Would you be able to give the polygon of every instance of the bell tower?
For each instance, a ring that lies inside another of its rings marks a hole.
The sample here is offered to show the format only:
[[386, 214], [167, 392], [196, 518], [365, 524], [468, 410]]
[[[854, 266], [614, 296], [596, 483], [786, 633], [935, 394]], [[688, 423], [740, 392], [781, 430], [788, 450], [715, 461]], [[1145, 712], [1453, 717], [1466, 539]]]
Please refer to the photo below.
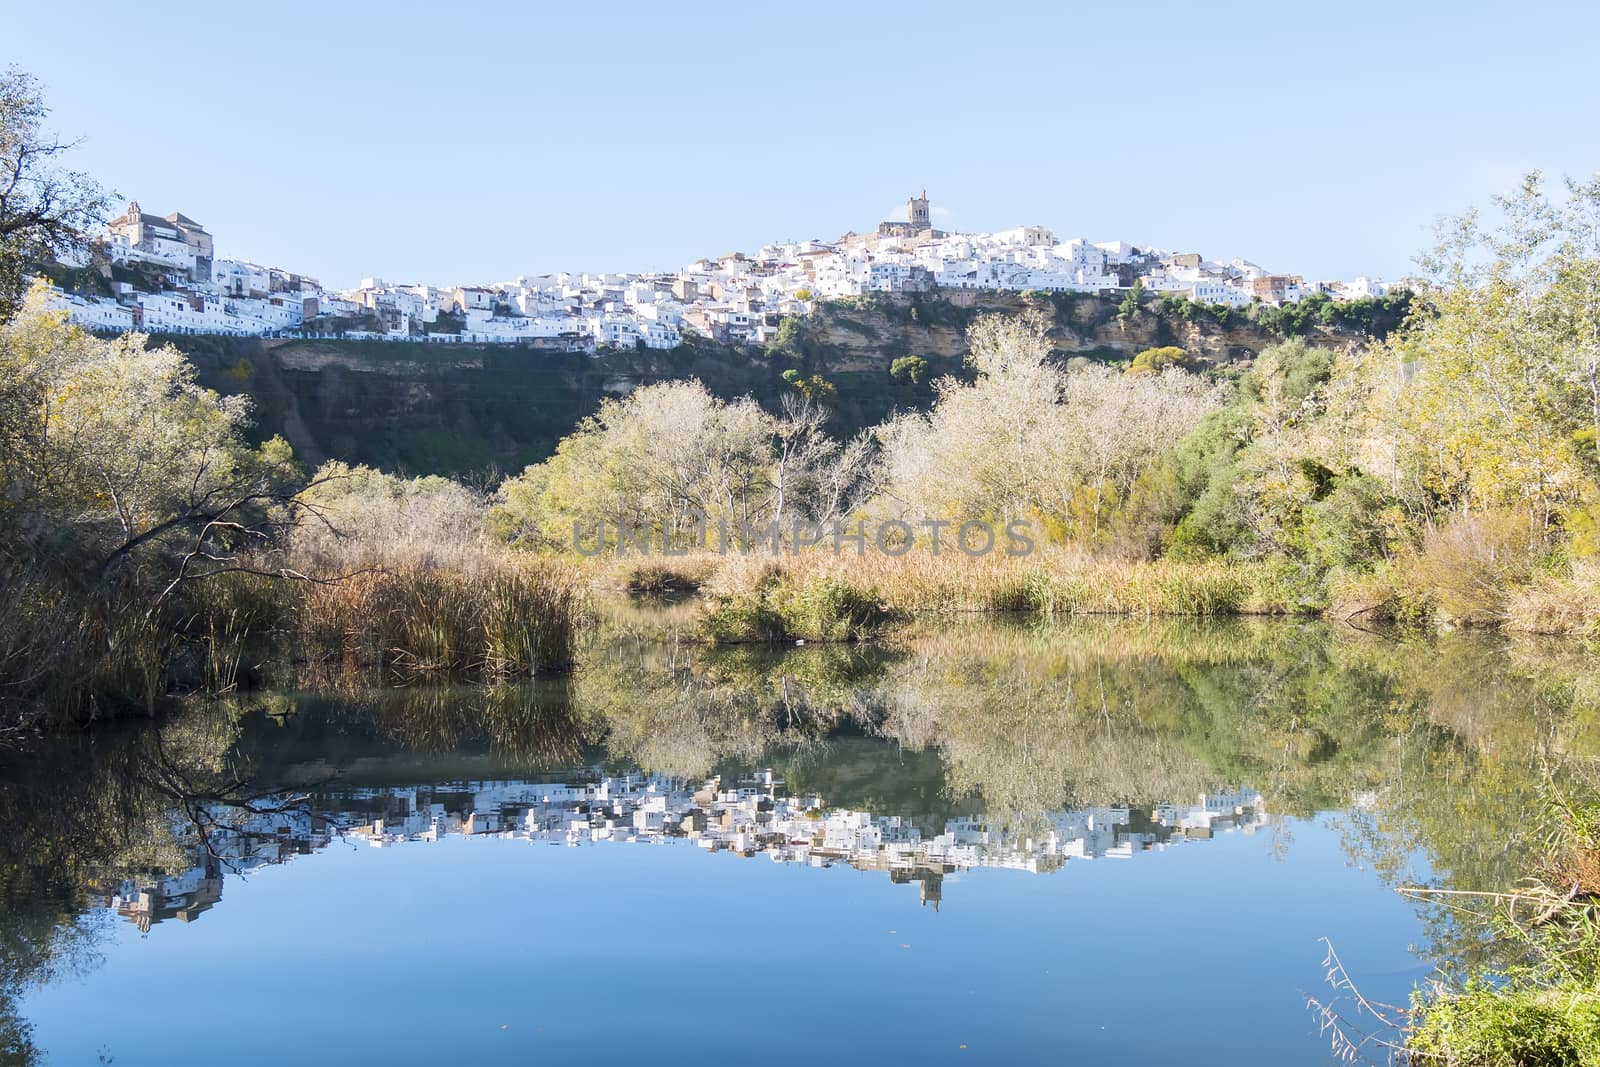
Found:
[[929, 204], [925, 188], [919, 196], [908, 199], [908, 217], [913, 232], [919, 232], [931, 229], [929, 210]]

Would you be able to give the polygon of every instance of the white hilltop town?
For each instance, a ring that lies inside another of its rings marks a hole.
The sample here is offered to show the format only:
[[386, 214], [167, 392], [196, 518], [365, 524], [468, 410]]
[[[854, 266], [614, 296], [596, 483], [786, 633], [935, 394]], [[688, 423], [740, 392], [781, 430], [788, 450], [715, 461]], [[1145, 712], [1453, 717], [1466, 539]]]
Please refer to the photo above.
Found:
[[678, 347], [689, 332], [722, 343], [767, 343], [785, 317], [807, 315], [819, 299], [963, 289], [1111, 294], [1140, 285], [1148, 292], [1233, 308], [1297, 302], [1315, 293], [1338, 301], [1384, 296], [1389, 288], [1378, 280], [1308, 281], [1298, 275], [1273, 273], [1247, 260], [1213, 261], [1196, 252], [1171, 253], [1115, 241], [1064, 240], [1040, 225], [983, 234], [950, 233], [934, 227], [926, 191], [908, 200], [904, 219], [887, 220], [868, 233], [848, 232], [834, 241], [791, 241], [696, 261], [673, 273], [549, 274], [484, 285], [396, 284], [374, 276], [347, 290], [326, 290], [317, 279], [293, 271], [215, 255], [213, 235], [182, 212], [151, 216], [135, 201], [92, 242], [81, 266], [102, 281], [95, 292], [54, 290], [53, 299], [77, 323], [101, 331], [248, 336], [328, 337], [440, 343], [503, 343], [556, 351]]
[[1269, 823], [1259, 794], [1247, 788], [1202, 796], [1192, 804], [1161, 804], [1146, 808], [1102, 807], [1047, 813], [1018, 830], [972, 816], [949, 819], [938, 833], [924, 833], [910, 818], [828, 807], [821, 796], [790, 794], [781, 778], [768, 769], [731, 782], [718, 777], [700, 782], [654, 774], [585, 774], [571, 783], [516, 780], [466, 781], [408, 787], [355, 789], [311, 797], [304, 805], [259, 800], [244, 809], [211, 802], [199, 822], [175, 826], [194, 862], [182, 872], [128, 878], [99, 892], [97, 902], [144, 928], [168, 918], [191, 921], [220, 901], [226, 873], [238, 875], [315, 852], [336, 839], [362, 841], [379, 848], [458, 835], [573, 847], [612, 843], [675, 845], [818, 868], [840, 865], [885, 874], [896, 884], [918, 884], [921, 903], [939, 909], [946, 877], [985, 868], [1050, 874], [1074, 860], [1122, 859], [1227, 832], [1251, 833]]

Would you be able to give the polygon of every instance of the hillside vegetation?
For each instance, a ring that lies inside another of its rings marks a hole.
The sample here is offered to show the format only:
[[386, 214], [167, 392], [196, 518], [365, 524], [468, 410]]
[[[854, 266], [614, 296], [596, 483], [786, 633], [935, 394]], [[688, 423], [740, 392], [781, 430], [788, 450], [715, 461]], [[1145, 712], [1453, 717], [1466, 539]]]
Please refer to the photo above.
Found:
[[725, 401], [748, 396], [775, 413], [795, 380], [822, 379], [834, 388], [829, 400], [830, 430], [845, 438], [881, 422], [895, 410], [924, 409], [933, 401], [932, 383], [945, 374], [968, 380], [966, 331], [980, 315], [1036, 311], [1045, 317], [1054, 358], [1124, 363], [1149, 347], [1182, 346], [1197, 366], [1222, 367], [1248, 361], [1275, 342], [1301, 335], [1338, 347], [1385, 335], [1403, 320], [1408, 298], [1361, 303], [1366, 314], [1289, 319], [1275, 307], [1232, 313], [1175, 300], [1148, 300], [1137, 316], [1121, 317], [1113, 297], [949, 291], [932, 294], [887, 294], [819, 304], [809, 321], [791, 320], [769, 346], [726, 345], [695, 337], [676, 350], [603, 351], [596, 356], [503, 346], [179, 336], [164, 338], [192, 359], [200, 382], [224, 395], [247, 394], [253, 403], [255, 439], [282, 435], [302, 459], [314, 465], [330, 459], [414, 474], [477, 475], [491, 468], [511, 472], [552, 455], [558, 442], [606, 398], [662, 381], [695, 379]]

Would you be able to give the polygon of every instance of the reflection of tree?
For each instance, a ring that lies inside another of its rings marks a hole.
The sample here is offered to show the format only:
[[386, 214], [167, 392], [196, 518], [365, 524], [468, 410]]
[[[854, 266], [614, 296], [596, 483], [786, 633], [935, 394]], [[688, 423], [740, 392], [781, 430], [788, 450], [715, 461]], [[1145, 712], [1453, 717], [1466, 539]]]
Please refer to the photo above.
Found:
[[34, 901], [22, 909], [7, 908], [0, 922], [0, 1064], [32, 1064], [40, 1058], [40, 1050], [33, 1045], [31, 1024], [17, 1012], [17, 1000], [28, 990], [61, 977], [91, 969], [100, 963], [95, 944], [109, 919], [108, 915], [78, 912], [72, 900]]
[[580, 718], [605, 736], [610, 758], [629, 762], [649, 771], [686, 776], [705, 776], [721, 763], [754, 764], [773, 746], [800, 747], [815, 744], [858, 716], [857, 702], [869, 691], [884, 656], [841, 645], [801, 648], [780, 657], [765, 649], [695, 650], [690, 654], [681, 648], [630, 648], [624, 645], [604, 650], [584, 665], [573, 694]]
[[563, 687], [542, 685], [452, 686], [421, 686], [395, 690], [383, 695], [380, 714], [371, 717], [381, 736], [399, 746], [418, 751], [449, 752], [481, 739], [499, 759], [511, 764], [577, 762], [586, 737], [580, 726], [570, 716], [568, 695]]
[[32, 986], [97, 964], [95, 945], [109, 917], [87, 910], [91, 893], [131, 872], [184, 868], [189, 860], [170, 811], [184, 799], [179, 791], [189, 785], [219, 793], [235, 788], [227, 766], [236, 716], [223, 707], [204, 715], [184, 716], [160, 729], [130, 726], [92, 736], [48, 738], [22, 750], [0, 749], [0, 819], [7, 831], [0, 835], [0, 1062], [28, 1063], [36, 1059], [27, 1024], [15, 1011], [16, 998]]
[[[1397, 698], [1411, 709], [1404, 728], [1396, 733], [1370, 802], [1337, 817], [1349, 853], [1394, 884], [1422, 883], [1457, 891], [1496, 892], [1517, 884], [1530, 872], [1530, 858], [1542, 852], [1549, 816], [1547, 801], [1552, 787], [1567, 788], [1590, 772], [1599, 758], [1600, 666], [1565, 643], [1517, 641], [1481, 636], [1448, 635], [1435, 641], [1413, 641], [1365, 652], [1372, 659], [1389, 661]], [[1481, 961], [1491, 930], [1451, 897], [1422, 897], [1417, 899], [1436, 955], [1461, 961]], [[1426, 870], [1414, 869], [1413, 856], [1424, 859]]]
[[1469, 884], [1503, 884], [1506, 858], [1525, 831], [1517, 818], [1538, 786], [1538, 766], [1572, 753], [1600, 751], [1600, 670], [1565, 646], [1514, 644], [1481, 635], [1396, 639], [1330, 631], [1320, 624], [1081, 621], [1056, 626], [959, 625], [908, 637], [886, 651], [810, 647], [786, 652], [641, 645], [606, 648], [589, 661], [574, 688], [575, 715], [608, 743], [613, 756], [659, 771], [703, 775], [722, 763], [782, 762], [813, 782], [831, 757], [817, 741], [864, 729], [910, 750], [938, 753], [949, 801], [969, 800], [999, 816], [1028, 816], [1077, 804], [1152, 803], [1240, 783], [1262, 790], [1271, 810], [1304, 815], [1347, 808], [1355, 796], [1375, 798], [1366, 810], [1384, 817], [1376, 836], [1394, 845], [1385, 856], [1360, 858], [1394, 867], [1417, 849], [1430, 854], [1431, 869]]
[[1143, 707], [1176, 698], [1175, 679], [1138, 662], [1118, 662], [1036, 634], [1016, 633], [1000, 637], [977, 658], [969, 640], [942, 641], [922, 646], [916, 659], [892, 672], [883, 687], [881, 733], [911, 747], [936, 747], [945, 762], [951, 796], [981, 797], [988, 815], [1000, 821], [1031, 820], [1053, 810], [1097, 804], [1152, 803], [1209, 792], [1222, 783], [1191, 752], [1147, 723]]
[[1389, 735], [1387, 678], [1358, 664], [1340, 661], [1324, 627], [1158, 621], [1145, 624], [1088, 620], [1064, 626], [983, 629], [937, 635], [916, 644], [916, 655], [891, 672], [886, 684], [884, 733], [906, 744], [937, 748], [948, 763], [951, 788], [980, 794], [990, 807], [1021, 816], [1070, 804], [1149, 803], [1244, 783], [1263, 791], [1272, 810], [1304, 813], [1344, 805], [1377, 771], [1381, 746]]

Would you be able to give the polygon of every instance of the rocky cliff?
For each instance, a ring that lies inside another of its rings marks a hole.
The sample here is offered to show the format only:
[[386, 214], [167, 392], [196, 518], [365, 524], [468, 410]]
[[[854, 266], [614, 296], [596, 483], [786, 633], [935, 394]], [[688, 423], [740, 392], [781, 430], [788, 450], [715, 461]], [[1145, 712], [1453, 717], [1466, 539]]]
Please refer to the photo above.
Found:
[[[966, 350], [965, 330], [974, 318], [985, 313], [1013, 314], [1030, 309], [1043, 313], [1052, 325], [1051, 336], [1062, 358], [1083, 357], [1106, 361], [1125, 361], [1146, 348], [1175, 345], [1206, 362], [1217, 364], [1248, 360], [1265, 347], [1283, 340], [1283, 336], [1239, 313], [1224, 327], [1209, 319], [1187, 321], [1164, 311], [1159, 301], [1148, 297], [1140, 313], [1126, 319], [1118, 316], [1119, 298], [1084, 294], [1008, 293], [983, 290], [942, 290], [936, 295], [906, 294], [874, 296], [820, 303], [811, 321], [817, 340], [841, 349], [840, 366], [853, 370], [870, 369], [904, 354], [959, 363]], [[1365, 338], [1352, 332], [1322, 328], [1313, 339], [1321, 343], [1348, 344]]]
[[[1224, 329], [1211, 322], [1189, 323], [1151, 306], [1130, 320], [1119, 319], [1113, 298], [957, 291], [931, 295], [887, 295], [821, 304], [802, 328], [767, 348], [694, 341], [670, 352], [552, 353], [508, 346], [202, 337], [171, 338], [194, 362], [204, 383], [225, 393], [247, 393], [255, 400], [258, 435], [282, 434], [308, 464], [334, 457], [414, 474], [514, 470], [546, 456], [601, 400], [656, 381], [695, 377], [723, 397], [749, 395], [772, 407], [790, 387], [783, 372], [822, 376], [838, 388], [834, 429], [845, 434], [876, 423], [896, 408], [923, 407], [931, 398], [930, 379], [917, 384], [893, 380], [888, 367], [900, 355], [918, 355], [930, 361], [930, 375], [961, 374], [966, 328], [978, 314], [1036, 308], [1049, 317], [1059, 354], [1109, 361], [1125, 361], [1144, 348], [1174, 343], [1215, 364], [1246, 359], [1281, 338], [1244, 318]], [[1357, 337], [1323, 330], [1323, 340], [1351, 344]]]

